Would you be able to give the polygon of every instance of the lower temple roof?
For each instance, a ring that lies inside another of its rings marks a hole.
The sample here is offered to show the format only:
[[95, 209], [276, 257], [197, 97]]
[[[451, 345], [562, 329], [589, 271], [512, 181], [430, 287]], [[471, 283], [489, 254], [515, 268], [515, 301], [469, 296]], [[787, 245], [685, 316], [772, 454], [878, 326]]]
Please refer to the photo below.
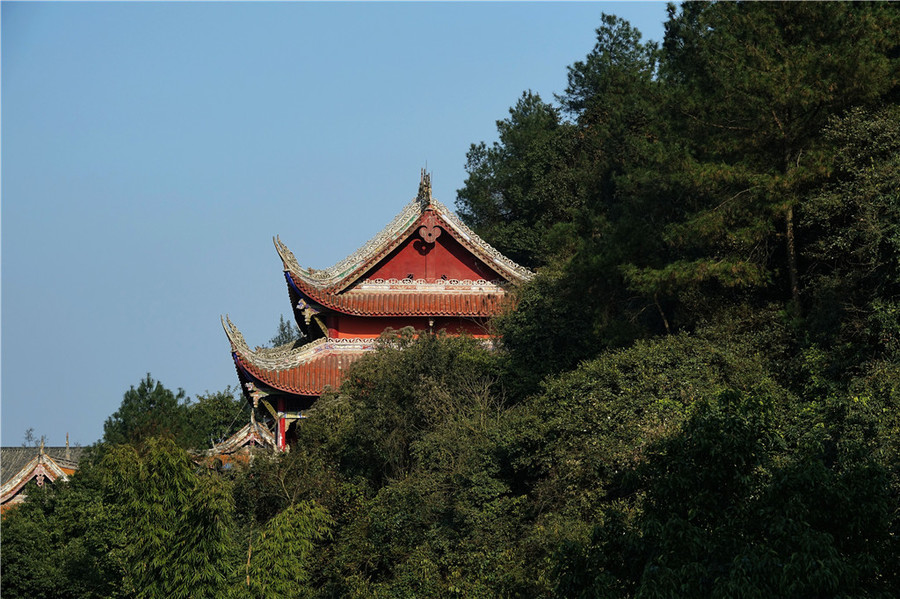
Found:
[[322, 352], [316, 354], [304, 363], [293, 368], [283, 369], [267, 369], [253, 363], [252, 358], [236, 353], [234, 354], [237, 367], [256, 382], [276, 390], [297, 395], [312, 396], [319, 396], [329, 388], [337, 389], [350, 365], [364, 355], [366, 350], [333, 350], [326, 345]]
[[262, 348], [250, 349], [239, 331], [227, 317], [222, 322], [231, 343], [233, 358], [246, 392], [246, 383], [293, 395], [319, 396], [328, 388], [337, 389], [350, 365], [374, 348], [376, 339], [323, 338], [306, 344], [294, 343], [271, 349]]

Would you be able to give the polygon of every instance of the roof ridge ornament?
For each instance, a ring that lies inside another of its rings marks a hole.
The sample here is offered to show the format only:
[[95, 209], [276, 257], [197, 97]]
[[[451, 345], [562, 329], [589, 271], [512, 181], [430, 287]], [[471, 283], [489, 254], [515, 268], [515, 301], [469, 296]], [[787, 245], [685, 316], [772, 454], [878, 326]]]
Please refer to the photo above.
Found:
[[426, 168], [422, 168], [418, 194], [416, 198], [423, 210], [432, 203], [432, 193], [431, 174], [426, 172]]

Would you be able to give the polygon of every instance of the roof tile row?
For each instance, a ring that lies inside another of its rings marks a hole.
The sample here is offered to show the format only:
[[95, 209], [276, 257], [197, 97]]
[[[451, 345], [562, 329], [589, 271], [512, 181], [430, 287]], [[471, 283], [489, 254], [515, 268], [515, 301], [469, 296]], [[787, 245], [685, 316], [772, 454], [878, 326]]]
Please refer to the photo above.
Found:
[[347, 314], [370, 316], [437, 316], [490, 317], [500, 312], [507, 297], [505, 292], [485, 292], [481, 291], [457, 292], [352, 291], [339, 294], [325, 292], [310, 285], [291, 273], [292, 280], [297, 289], [313, 301], [325, 307]]
[[329, 387], [336, 389], [340, 386], [344, 374], [351, 364], [364, 355], [364, 351], [326, 351], [314, 356], [300, 366], [291, 369], [277, 370], [268, 370], [254, 364], [239, 354], [235, 354], [236, 360], [247, 373], [268, 386], [281, 391], [301, 395], [321, 395]]

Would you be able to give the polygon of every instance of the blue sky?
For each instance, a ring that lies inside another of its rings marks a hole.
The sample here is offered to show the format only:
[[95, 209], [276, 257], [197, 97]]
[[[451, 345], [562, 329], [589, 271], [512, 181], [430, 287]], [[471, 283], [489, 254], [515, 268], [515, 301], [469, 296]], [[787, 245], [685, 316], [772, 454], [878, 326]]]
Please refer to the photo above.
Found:
[[270, 239], [278, 233], [303, 265], [324, 268], [353, 252], [392, 218], [416, 193], [421, 167], [433, 172], [434, 196], [452, 207], [465, 178], [465, 155], [471, 143], [496, 140], [496, 123], [528, 88], [549, 101], [566, 87], [566, 68], [592, 50], [602, 11], [626, 18], [649, 39], [662, 40], [665, 3], [36, 3], [2, 2], [0, 121], [2, 252], [1, 444], [17, 446], [30, 426], [50, 444], [94, 443], [127, 389], [148, 373], [171, 389], [182, 388], [191, 396], [237, 384], [219, 316], [227, 312], [253, 345], [266, 343], [289, 308], [280, 262]]

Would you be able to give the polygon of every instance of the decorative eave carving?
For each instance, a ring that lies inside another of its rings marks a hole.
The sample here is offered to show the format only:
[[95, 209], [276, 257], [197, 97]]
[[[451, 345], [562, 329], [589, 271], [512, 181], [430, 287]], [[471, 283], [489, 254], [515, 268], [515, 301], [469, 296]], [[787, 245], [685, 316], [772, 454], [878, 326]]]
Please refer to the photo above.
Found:
[[283, 263], [285, 271], [299, 273], [304, 270], [300, 266], [291, 250], [280, 240], [280, 236], [276, 235], [273, 239], [273, 242], [280, 257]]
[[374, 347], [375, 339], [365, 338], [321, 338], [311, 342], [303, 344], [296, 342], [273, 348], [266, 348], [258, 347], [250, 349], [241, 333], [226, 315], [222, 320], [223, 327], [229, 339], [233, 352], [239, 355], [241, 359], [254, 366], [261, 369], [274, 372], [293, 369], [303, 364], [322, 352], [346, 351], [356, 353], [370, 350]]
[[233, 435], [224, 441], [215, 445], [205, 453], [209, 456], [226, 455], [232, 454], [245, 447], [251, 444], [255, 444], [267, 448], [275, 448], [276, 444], [275, 437], [269, 429], [264, 425], [258, 422], [254, 419]]
[[470, 248], [476, 249], [476, 255], [483, 254], [479, 257], [486, 258], [505, 272], [509, 273], [512, 281], [524, 282], [534, 277], [533, 272], [510, 259], [494, 248], [471, 230], [468, 226], [463, 223], [455, 213], [437, 200], [433, 200], [432, 205], [440, 215], [454, 230], [458, 238], [462, 238]]
[[505, 286], [481, 279], [477, 281], [448, 279], [437, 282], [409, 279], [366, 279], [347, 291], [334, 293], [312, 287], [303, 281], [296, 281], [303, 295], [313, 300], [325, 310], [351, 315], [375, 317], [437, 317], [456, 316], [462, 318], [488, 318], [500, 312], [509, 299]]
[[415, 279], [375, 278], [373, 279], [365, 279], [356, 284], [348, 293], [356, 293], [368, 291], [383, 291], [387, 290], [401, 292], [419, 293], [423, 292], [460, 293], [485, 292], [485, 293], [502, 294], [506, 292], [506, 286], [502, 280], [468, 279], [447, 279], [433, 282], [422, 279]]
[[301, 364], [323, 349], [328, 339], [323, 338], [307, 343], [294, 342], [273, 348], [258, 347], [251, 349], [247, 344], [242, 334], [226, 314], [222, 319], [222, 325], [231, 344], [232, 351], [256, 366], [268, 370], [281, 370], [293, 368]]

